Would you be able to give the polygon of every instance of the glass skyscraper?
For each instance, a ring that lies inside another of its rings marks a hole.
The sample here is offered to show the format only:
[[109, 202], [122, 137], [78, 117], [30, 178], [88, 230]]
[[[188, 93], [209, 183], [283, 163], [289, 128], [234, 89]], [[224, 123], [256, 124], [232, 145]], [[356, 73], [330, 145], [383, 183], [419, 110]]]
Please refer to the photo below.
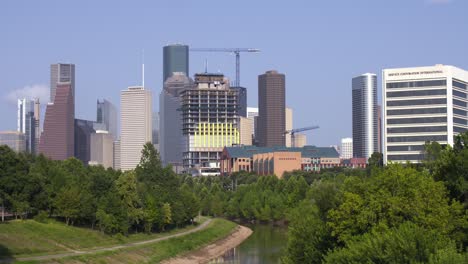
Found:
[[353, 140], [353, 157], [360, 158], [369, 158], [373, 153], [378, 151], [378, 136], [377, 91], [377, 79], [376, 74], [370, 73], [366, 73], [352, 79], [352, 118]]
[[189, 49], [188, 45], [178, 44], [172, 44], [163, 47], [163, 83], [175, 72], [181, 72], [188, 76], [189, 76]]

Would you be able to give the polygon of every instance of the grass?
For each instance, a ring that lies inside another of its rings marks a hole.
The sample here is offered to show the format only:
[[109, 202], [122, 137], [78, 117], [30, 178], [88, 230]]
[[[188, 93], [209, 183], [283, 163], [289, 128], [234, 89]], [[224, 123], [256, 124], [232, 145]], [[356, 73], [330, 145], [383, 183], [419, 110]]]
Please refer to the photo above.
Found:
[[[71, 249], [78, 250], [82, 250], [145, 240], [156, 238], [185, 231], [194, 227], [190, 226], [184, 228], [173, 230], [169, 232], [152, 234], [145, 234], [141, 233], [129, 235], [128, 237], [120, 236], [112, 236], [104, 234], [96, 230], [92, 230], [88, 228], [84, 228], [69, 226], [57, 221], [49, 221], [49, 223], [40, 223], [33, 220], [16, 220], [0, 224], [0, 257], [20, 257], [67, 252]], [[206, 218], [202, 218], [200, 222], [206, 221]]]
[[[180, 237], [173, 238], [152, 244], [114, 251], [103, 252], [91, 255], [84, 255], [48, 261], [46, 263], [158, 263], [162, 260], [166, 259], [198, 249], [215, 241], [225, 237], [233, 231], [237, 224], [223, 219], [214, 219], [206, 229]], [[26, 262], [29, 263], [39, 263], [37, 262]]]

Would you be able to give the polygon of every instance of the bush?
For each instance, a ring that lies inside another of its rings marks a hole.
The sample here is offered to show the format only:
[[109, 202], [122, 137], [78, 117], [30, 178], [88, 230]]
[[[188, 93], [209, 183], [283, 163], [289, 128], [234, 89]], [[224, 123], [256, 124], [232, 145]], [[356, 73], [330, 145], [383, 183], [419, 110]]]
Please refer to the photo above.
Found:
[[49, 217], [48, 219], [48, 215], [46, 211], [40, 211], [34, 218], [34, 220], [40, 223], [48, 223]]

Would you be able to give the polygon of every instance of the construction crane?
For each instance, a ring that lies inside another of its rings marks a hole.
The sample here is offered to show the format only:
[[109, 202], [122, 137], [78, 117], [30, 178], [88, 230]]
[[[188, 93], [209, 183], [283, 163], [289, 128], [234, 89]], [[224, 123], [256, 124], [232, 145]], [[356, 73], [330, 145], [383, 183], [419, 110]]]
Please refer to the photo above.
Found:
[[260, 50], [259, 49], [251, 48], [191, 48], [190, 51], [199, 52], [223, 52], [234, 53], [236, 57], [236, 73], [235, 86], [238, 87], [240, 86], [240, 53], [243, 52], [249, 52], [253, 53], [260, 52]]
[[295, 133], [307, 131], [317, 129], [320, 127], [318, 126], [309, 126], [311, 127], [307, 127], [295, 129], [285, 131], [284, 134], [290, 134], [291, 136], [291, 143], [292, 147], [295, 147]]

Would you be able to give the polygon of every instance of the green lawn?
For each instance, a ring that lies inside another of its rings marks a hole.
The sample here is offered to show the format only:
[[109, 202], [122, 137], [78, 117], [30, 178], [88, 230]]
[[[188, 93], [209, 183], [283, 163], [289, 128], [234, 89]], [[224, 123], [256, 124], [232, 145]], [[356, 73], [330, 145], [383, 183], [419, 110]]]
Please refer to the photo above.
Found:
[[223, 219], [214, 219], [208, 226], [206, 229], [181, 237], [173, 238], [156, 243], [148, 245], [127, 249], [90, 255], [82, 255], [82, 256], [66, 258], [61, 260], [49, 261], [47, 262], [60, 263], [158, 263], [162, 260], [166, 259], [200, 248], [217, 240], [225, 237], [233, 231], [237, 224]]
[[[184, 231], [193, 228], [192, 226], [163, 233], [153, 234], [135, 234], [127, 237], [121, 236], [111, 236], [103, 234], [99, 231], [83, 228], [68, 226], [60, 222], [52, 221], [48, 223], [40, 223], [33, 220], [16, 220], [0, 224], [0, 257], [11, 256], [21, 256], [40, 255], [44, 254], [66, 252], [70, 249], [87, 249], [120, 244], [142, 240], [152, 239], [170, 234]], [[200, 222], [207, 220], [203, 219]]]

